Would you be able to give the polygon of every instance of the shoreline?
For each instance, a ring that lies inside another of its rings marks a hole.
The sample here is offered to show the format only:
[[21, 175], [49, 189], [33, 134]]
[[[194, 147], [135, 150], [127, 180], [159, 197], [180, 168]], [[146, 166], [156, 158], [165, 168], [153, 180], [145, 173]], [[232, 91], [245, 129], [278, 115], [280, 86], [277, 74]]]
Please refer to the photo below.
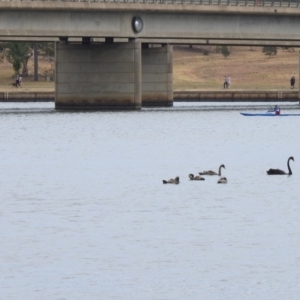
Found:
[[281, 102], [285, 101], [292, 102], [299, 102], [299, 91], [295, 89], [296, 90], [242, 90], [235, 89], [231, 90], [194, 90], [178, 91], [174, 91], [174, 101], [197, 102]]
[[[230, 90], [186, 90], [184, 91], [174, 90], [174, 102], [282, 102], [286, 101], [291, 102], [299, 102], [299, 91], [295, 89], [296, 90], [240, 90]], [[12, 90], [8, 91], [0, 91], [0, 102], [54, 102], [55, 94], [54, 90], [48, 91], [50, 90], [45, 91], [29, 90], [24, 89], [21, 91], [16, 91]]]

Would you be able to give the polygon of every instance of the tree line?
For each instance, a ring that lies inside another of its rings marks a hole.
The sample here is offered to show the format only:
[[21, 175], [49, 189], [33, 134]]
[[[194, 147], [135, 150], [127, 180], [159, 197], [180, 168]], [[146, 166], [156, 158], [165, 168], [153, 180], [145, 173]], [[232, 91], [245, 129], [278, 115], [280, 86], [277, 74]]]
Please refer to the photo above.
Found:
[[[15, 74], [21, 74], [24, 76], [28, 75], [28, 60], [36, 53], [36, 58], [35, 63], [37, 63], [37, 56], [43, 56], [54, 57], [54, 42], [0, 42], [0, 63], [5, 59], [10, 63], [11, 63]], [[222, 54], [226, 58], [231, 54], [231, 50], [230, 46], [224, 45], [216, 46], [215, 51]], [[269, 57], [277, 55], [277, 47], [271, 46], [265, 46], [262, 48], [262, 52]], [[283, 50], [294, 51], [294, 47], [282, 47]], [[209, 51], [205, 50], [202, 54], [209, 55]], [[35, 70], [38, 68], [34, 68]]]
[[[262, 51], [265, 55], [270, 56], [268, 57], [275, 56], [277, 53], [277, 47], [273, 46], [263, 46]], [[216, 52], [219, 53], [221, 53], [226, 59], [230, 54], [230, 47], [226, 45], [221, 45], [223, 46], [216, 46]], [[294, 51], [294, 48], [292, 47], [280, 47], [284, 50], [290, 51]]]
[[31, 57], [36, 53], [37, 57], [39, 55], [45, 56], [54, 57], [54, 42], [38, 42], [40, 43], [34, 42], [0, 42], [0, 49], [1, 52], [0, 57], [0, 61], [3, 61], [5, 58], [10, 64], [11, 62], [15, 74], [21, 74], [24, 76], [28, 75], [28, 62]]

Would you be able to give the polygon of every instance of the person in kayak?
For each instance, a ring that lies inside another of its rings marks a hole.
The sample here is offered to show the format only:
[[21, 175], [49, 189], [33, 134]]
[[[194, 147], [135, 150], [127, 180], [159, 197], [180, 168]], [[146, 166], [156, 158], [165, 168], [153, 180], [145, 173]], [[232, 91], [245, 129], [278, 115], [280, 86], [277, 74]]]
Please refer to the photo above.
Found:
[[280, 115], [280, 113], [281, 111], [279, 106], [277, 105], [275, 105], [274, 109], [268, 111], [267, 113], [270, 113], [275, 112], [275, 115]]
[[281, 111], [279, 106], [277, 105], [276, 104], [274, 109], [275, 115], [280, 115], [280, 113]]

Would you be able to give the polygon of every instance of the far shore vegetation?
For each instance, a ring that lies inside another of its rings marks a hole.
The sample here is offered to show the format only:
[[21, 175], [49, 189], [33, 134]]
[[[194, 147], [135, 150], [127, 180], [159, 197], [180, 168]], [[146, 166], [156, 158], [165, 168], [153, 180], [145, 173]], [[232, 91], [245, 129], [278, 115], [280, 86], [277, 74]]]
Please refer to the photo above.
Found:
[[[295, 76], [296, 80], [295, 89], [298, 89], [299, 83], [299, 48], [285, 47], [276, 47], [230, 46], [223, 45], [217, 46], [183, 45], [185, 46], [173, 46], [173, 84], [174, 90], [222, 90], [224, 77], [231, 76], [231, 84], [230, 89], [243, 90], [285, 90], [290, 89], [290, 77]], [[22, 74], [23, 80], [23, 86], [22, 91], [54, 91], [54, 43], [0, 43], [0, 91], [11, 91], [16, 89], [13, 85], [17, 73]], [[38, 81], [34, 80], [34, 53], [38, 53]]]

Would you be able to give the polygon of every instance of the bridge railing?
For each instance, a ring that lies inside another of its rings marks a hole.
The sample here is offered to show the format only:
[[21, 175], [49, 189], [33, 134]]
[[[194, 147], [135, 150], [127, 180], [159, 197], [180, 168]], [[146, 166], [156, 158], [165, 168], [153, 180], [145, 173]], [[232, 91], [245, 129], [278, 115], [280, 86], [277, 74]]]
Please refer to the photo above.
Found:
[[300, 8], [300, 0], [0, 0], [1, 3], [6, 1], [13, 2], [36, 2], [40, 1], [45, 2], [78, 2], [101, 3], [127, 3], [162, 4], [162, 5], [167, 4], [197, 5], [207, 5], [230, 6], [246, 6], [252, 7], [250, 6], [273, 7], [279, 7]]

